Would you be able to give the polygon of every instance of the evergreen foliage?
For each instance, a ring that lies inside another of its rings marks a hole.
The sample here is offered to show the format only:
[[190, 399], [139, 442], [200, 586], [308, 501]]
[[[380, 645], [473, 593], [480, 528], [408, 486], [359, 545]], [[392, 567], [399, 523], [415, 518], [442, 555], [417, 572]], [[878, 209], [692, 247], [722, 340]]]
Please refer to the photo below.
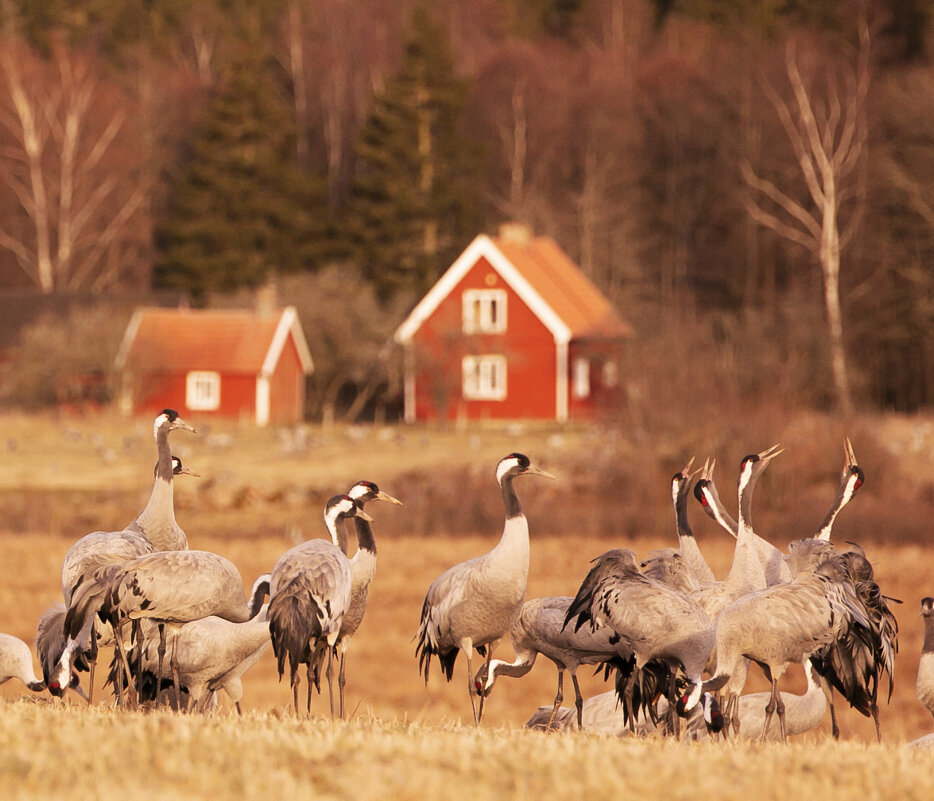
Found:
[[357, 150], [357, 173], [352, 188], [349, 240], [355, 258], [384, 299], [401, 290], [425, 291], [477, 232], [480, 221], [479, 148], [461, 133], [461, 118], [468, 86], [454, 75], [453, 62], [444, 32], [422, 5], [413, 13], [411, 37], [407, 43], [403, 67], [375, 100], [374, 107], [361, 132]]
[[277, 84], [270, 79], [270, 66], [253, 51], [245, 48], [212, 102], [190, 144], [190, 152], [181, 171], [170, 185], [166, 215], [157, 232], [158, 251], [153, 280], [157, 286], [190, 290], [195, 302], [203, 302], [208, 293], [259, 285], [272, 273], [312, 268], [323, 227], [319, 210], [324, 208], [319, 179], [299, 172], [294, 161], [294, 129], [282, 93], [269, 90]]

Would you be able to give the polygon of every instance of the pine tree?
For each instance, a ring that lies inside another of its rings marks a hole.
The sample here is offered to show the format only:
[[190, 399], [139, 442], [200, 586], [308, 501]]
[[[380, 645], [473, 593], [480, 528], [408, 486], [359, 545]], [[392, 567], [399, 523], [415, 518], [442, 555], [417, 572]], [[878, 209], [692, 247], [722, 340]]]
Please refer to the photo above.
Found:
[[413, 13], [411, 33], [401, 71], [375, 100], [374, 109], [362, 129], [357, 148], [357, 171], [351, 192], [350, 239], [353, 254], [384, 299], [401, 290], [425, 291], [477, 231], [479, 223], [479, 149], [461, 133], [460, 125], [467, 94], [466, 82], [456, 78], [446, 34], [421, 5]]
[[154, 283], [159, 286], [190, 290], [195, 302], [203, 302], [210, 291], [230, 291], [243, 286], [257, 286], [273, 272], [291, 272], [315, 265], [316, 243], [320, 241], [323, 200], [320, 191], [320, 180], [301, 173], [294, 159], [294, 126], [274, 72], [251, 48], [244, 47], [244, 53], [232, 63], [229, 75], [209, 106], [190, 144], [190, 155], [169, 189], [166, 214], [158, 232]]

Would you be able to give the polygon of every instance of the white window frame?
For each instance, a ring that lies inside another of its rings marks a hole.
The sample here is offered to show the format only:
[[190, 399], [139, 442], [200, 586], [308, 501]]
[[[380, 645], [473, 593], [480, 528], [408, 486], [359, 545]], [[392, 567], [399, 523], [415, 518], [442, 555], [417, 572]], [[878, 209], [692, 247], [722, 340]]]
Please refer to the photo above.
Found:
[[584, 399], [589, 397], [591, 393], [590, 368], [590, 362], [588, 358], [581, 356], [577, 356], [574, 360], [572, 368], [572, 396], [576, 399]]
[[463, 334], [498, 334], [505, 333], [507, 326], [507, 292], [502, 289], [468, 289], [463, 292], [462, 299]]
[[501, 401], [507, 397], [507, 361], [504, 355], [473, 355], [462, 357], [462, 395], [465, 400], [486, 400]]
[[186, 376], [186, 407], [191, 410], [206, 411], [212, 411], [219, 408], [221, 397], [221, 375], [215, 371], [189, 371]]

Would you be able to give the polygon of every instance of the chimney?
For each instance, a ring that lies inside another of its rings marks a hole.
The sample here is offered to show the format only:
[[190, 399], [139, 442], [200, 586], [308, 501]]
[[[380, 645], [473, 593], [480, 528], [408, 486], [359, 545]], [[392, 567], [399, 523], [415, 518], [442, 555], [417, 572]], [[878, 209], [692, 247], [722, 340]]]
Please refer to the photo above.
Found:
[[502, 223], [499, 228], [499, 237], [506, 243], [525, 246], [529, 244], [532, 238], [532, 231], [530, 225], [520, 222], [512, 221], [510, 222]]
[[255, 312], [258, 317], [266, 319], [271, 318], [276, 316], [278, 308], [278, 296], [277, 287], [274, 279], [270, 279], [255, 291]]

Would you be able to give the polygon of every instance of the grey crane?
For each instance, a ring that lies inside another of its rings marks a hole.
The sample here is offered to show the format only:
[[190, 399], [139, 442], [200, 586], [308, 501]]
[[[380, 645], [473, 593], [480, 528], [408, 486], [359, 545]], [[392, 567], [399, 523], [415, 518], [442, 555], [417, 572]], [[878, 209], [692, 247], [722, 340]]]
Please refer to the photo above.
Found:
[[582, 665], [618, 664], [631, 662], [633, 652], [612, 629], [605, 627], [592, 630], [588, 627], [574, 631], [564, 628], [564, 620], [573, 598], [559, 596], [532, 599], [523, 603], [510, 630], [510, 637], [515, 657], [513, 662], [494, 659], [480, 668], [475, 678], [475, 688], [480, 695], [488, 696], [499, 676], [522, 677], [531, 670], [539, 653], [555, 663], [558, 674], [557, 692], [552, 708], [552, 721], [563, 699], [563, 682], [565, 670], [570, 673], [575, 693], [575, 705], [580, 726], [584, 701], [577, 676], [577, 668]]
[[752, 495], [759, 478], [771, 461], [782, 452], [776, 445], [760, 453], [747, 455], [741, 463], [737, 486], [739, 514], [733, 558], [730, 569], [724, 580], [693, 594], [692, 598], [702, 606], [712, 620], [716, 621], [723, 608], [736, 599], [767, 586], [766, 567], [761, 560], [757, 536], [751, 524], [751, 511]]
[[29, 689], [34, 692], [40, 692], [46, 689], [45, 683], [34, 672], [32, 653], [28, 645], [22, 640], [12, 635], [0, 633], [0, 685], [13, 678], [20, 680]]
[[671, 492], [675, 513], [680, 552], [699, 588], [711, 587], [716, 581], [714, 574], [701, 553], [687, 516], [687, 500], [691, 491], [693, 479], [700, 471], [690, 472], [694, 461], [693, 456], [685, 467], [673, 476], [671, 484]]
[[[825, 717], [828, 705], [822, 679], [813, 664], [807, 659], [803, 664], [807, 682], [806, 691], [802, 694], [781, 691], [780, 697], [785, 709], [785, 734], [789, 736], [808, 732], [818, 727]], [[738, 700], [737, 712], [741, 725], [738, 735], [741, 739], [777, 741], [781, 739], [781, 732], [775, 727], [771, 727], [766, 731], [766, 712], [771, 695], [769, 691], [741, 695]], [[709, 729], [693, 719], [688, 725], [689, 739], [705, 739], [710, 736]]]
[[723, 711], [728, 724], [738, 733], [740, 722], [737, 712], [738, 699], [747, 676], [747, 659], [760, 664], [772, 686], [763, 731], [765, 737], [773, 714], [777, 710], [783, 740], [786, 734], [785, 711], [778, 689], [778, 682], [789, 663], [802, 662], [845, 635], [852, 635], [856, 628], [868, 630], [870, 623], [838, 557], [830, 544], [814, 540], [793, 542], [791, 548], [806, 550], [809, 557], [797, 560], [802, 566], [792, 582], [775, 585], [740, 598], [723, 609], [718, 619], [716, 633], [717, 665], [714, 675], [704, 686], [709, 690], [723, 689], [725, 700]]
[[474, 700], [474, 674], [472, 668], [472, 652], [475, 647], [490, 663], [495, 646], [509, 630], [525, 594], [528, 575], [530, 547], [528, 523], [513, 485], [514, 478], [525, 475], [555, 479], [553, 475], [534, 465], [526, 455], [512, 452], [497, 463], [496, 474], [505, 507], [504, 531], [498, 543], [490, 552], [450, 567], [431, 583], [424, 600], [417, 635], [416, 655], [427, 685], [432, 656], [437, 656], [444, 676], [451, 681], [458, 652], [463, 650], [467, 663], [467, 688], [476, 725], [482, 718], [483, 696], [480, 696], [479, 712]]
[[916, 694], [919, 700], [932, 715], [934, 715], [934, 597], [924, 597], [921, 602], [921, 613], [924, 623], [924, 636], [916, 682]]
[[[70, 605], [75, 587], [81, 579], [109, 566], [123, 563], [156, 550], [142, 528], [135, 521], [121, 531], [93, 532], [77, 540], [68, 551], [63, 561], [61, 576], [62, 591], [66, 607]], [[80, 652], [90, 671], [88, 701], [92, 701], [97, 650], [103, 637], [106, 645], [111, 635], [104, 623], [95, 619], [94, 615], [86, 615], [84, 628], [74, 637], [67, 638], [60, 655], [58, 667], [46, 676], [50, 687], [66, 687], [70, 685], [73, 665]], [[151, 513], [148, 518], [151, 527], [174, 526], [174, 504], [172, 500], [172, 481], [168, 482], [169, 496], [165, 497], [166, 478], [161, 474], [162, 447], [170, 431], [177, 427], [187, 429], [191, 427], [167, 409], [155, 418], [154, 427], [160, 451], [160, 460], [154, 468], [154, 482], [147, 508]], [[179, 458], [170, 455], [169, 464], [172, 475], [199, 475], [184, 466]], [[160, 512], [164, 519], [160, 522], [156, 511]]]
[[128, 528], [141, 534], [152, 544], [154, 551], [184, 550], [188, 547], [186, 534], [176, 521], [174, 513], [174, 498], [173, 477], [177, 474], [174, 469], [175, 465], [168, 441], [169, 433], [175, 430], [185, 430], [196, 434], [196, 429], [183, 420], [174, 409], [165, 409], [154, 419], [153, 432], [157, 447], [158, 459], [155, 471], [155, 479], [152, 491], [145, 507]]
[[858, 464], [849, 438], [845, 438], [844, 451], [845, 461], [837, 494], [820, 526], [815, 538], [828, 541], [831, 537], [832, 527], [838, 514], [850, 501], [863, 484], [865, 477], [862, 469]]
[[[150, 553], [125, 562], [100, 569], [79, 583], [66, 614], [64, 625], [66, 634], [73, 637], [82, 630], [88, 616], [96, 612], [114, 628], [116, 647], [127, 676], [133, 676], [123, 645], [123, 628], [137, 620], [148, 618], [160, 623], [160, 679], [164, 674], [162, 669], [168, 635], [174, 636], [183, 623], [213, 615], [235, 622], [245, 622], [256, 612], [255, 603], [245, 601], [242, 579], [235, 565], [224, 557], [207, 551], [182, 550]], [[180, 686], [177, 677], [178, 666], [173, 647], [169, 656], [176, 689]], [[260, 581], [253, 588], [254, 596], [259, 590]]]
[[289, 663], [294, 713], [298, 714], [299, 664], [307, 665], [307, 690], [306, 713], [310, 713], [312, 684], [316, 682], [325, 659], [327, 663], [331, 715], [334, 716], [334, 700], [331, 688], [333, 658], [343, 619], [350, 605], [352, 584], [350, 562], [336, 544], [340, 522], [352, 516], [372, 520], [348, 495], [335, 495], [325, 505], [324, 518], [332, 542], [316, 539], [304, 542], [287, 551], [277, 561], [272, 571], [270, 585], [269, 628], [280, 679], [284, 672], [286, 658]]
[[[347, 654], [352, 638], [362, 622], [366, 609], [369, 587], [375, 575], [377, 556], [377, 551], [375, 539], [370, 522], [356, 514], [353, 518], [357, 536], [357, 551], [350, 560], [351, 578], [351, 598], [349, 607], [343, 618], [337, 643], [340, 664], [338, 674], [339, 702], [339, 713], [342, 719], [345, 715], [344, 693], [346, 681], [346, 666]], [[353, 499], [362, 510], [369, 501], [379, 500], [402, 506], [401, 501], [382, 491], [374, 482], [364, 480], [356, 483], [348, 491], [347, 495]], [[346, 538], [341, 550], [347, 555]], [[343, 532], [344, 528], [340, 526], [339, 531]]]
[[[759, 477], [771, 459], [781, 453], [777, 445], [761, 453], [745, 457], [741, 467], [738, 490], [739, 514], [742, 519], [745, 514], [745, 521], [755, 545], [756, 553], [764, 571], [767, 585], [787, 582], [792, 578], [785, 561], [785, 556], [779, 549], [756, 533], [750, 523], [752, 494]], [[740, 524], [729, 515], [719, 497], [713, 478], [716, 459], [704, 464], [701, 477], [694, 486], [694, 495], [706, 513], [731, 535], [736, 538]]]
[[[240, 703], [243, 696], [242, 677], [258, 660], [271, 643], [267, 616], [268, 604], [264, 604], [252, 618], [244, 622], [235, 622], [213, 615], [181, 625], [174, 642], [180, 686], [187, 696], [187, 709], [203, 711], [216, 693], [222, 690], [232, 699], [238, 714], [242, 714]], [[158, 656], [154, 647], [155, 638], [151, 636], [142, 639], [142, 653], [131, 654], [129, 660], [133, 666], [141, 659], [142, 675], [151, 677], [153, 691], [157, 686]]]
[[[574, 621], [576, 630], [589, 621], [592, 629], [606, 625], [618, 634], [622, 642], [634, 651], [636, 672], [643, 670], [648, 663], [657, 660], [671, 666], [667, 690], [670, 728], [677, 734], [678, 723], [673, 711], [678, 700], [677, 670], [682, 669], [692, 688], [682, 700], [684, 712], [690, 712], [700, 701], [702, 690], [702, 675], [715, 640], [714, 623], [699, 604], [668, 586], [641, 573], [632, 549], [614, 549], [594, 559], [595, 565], [584, 580], [565, 617], [565, 627]], [[627, 694], [632, 692], [632, 683], [627, 686]]]
[[87, 703], [91, 704], [91, 698], [81, 687], [78, 675], [74, 668], [79, 662], [82, 670], [87, 670], [89, 666], [82, 654], [71, 668], [68, 682], [62, 682], [59, 676], [52, 680], [52, 675], [58, 669], [59, 661], [66, 645], [66, 637], [64, 631], [64, 619], [66, 611], [64, 604], [56, 603], [41, 614], [37, 624], [36, 647], [46, 686], [52, 696], [63, 697], [67, 690], [71, 690], [82, 697]]

